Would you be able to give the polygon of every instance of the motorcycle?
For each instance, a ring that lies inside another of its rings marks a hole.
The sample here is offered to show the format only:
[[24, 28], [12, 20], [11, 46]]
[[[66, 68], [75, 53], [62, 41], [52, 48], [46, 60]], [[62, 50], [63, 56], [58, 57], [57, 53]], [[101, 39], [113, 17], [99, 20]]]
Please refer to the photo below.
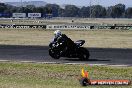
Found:
[[74, 43], [74, 47], [71, 49], [72, 48], [68, 49], [68, 48], [65, 44], [64, 42], [60, 42], [54, 41], [49, 44], [49, 54], [52, 58], [57, 59], [59, 59], [61, 57], [76, 58], [79, 58], [81, 60], [88, 60], [90, 55], [88, 50], [86, 48], [82, 47], [81, 47], [85, 42], [85, 40], [79, 40], [75, 42]]

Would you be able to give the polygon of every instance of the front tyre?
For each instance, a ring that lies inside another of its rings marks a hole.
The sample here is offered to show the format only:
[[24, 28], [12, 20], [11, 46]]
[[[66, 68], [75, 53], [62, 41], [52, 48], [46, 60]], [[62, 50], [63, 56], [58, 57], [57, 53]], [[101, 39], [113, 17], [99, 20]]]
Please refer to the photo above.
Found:
[[80, 47], [79, 52], [79, 59], [84, 61], [88, 60], [90, 55], [88, 50], [86, 48]]
[[52, 58], [57, 59], [61, 58], [60, 57], [60, 55], [58, 51], [56, 51], [56, 52], [51, 49], [49, 49], [49, 54]]

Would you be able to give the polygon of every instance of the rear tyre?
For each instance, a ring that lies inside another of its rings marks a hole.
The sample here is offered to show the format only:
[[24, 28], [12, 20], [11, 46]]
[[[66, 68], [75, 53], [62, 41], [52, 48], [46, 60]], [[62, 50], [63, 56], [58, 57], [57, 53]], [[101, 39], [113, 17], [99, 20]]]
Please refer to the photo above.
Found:
[[58, 53], [56, 50], [56, 52], [51, 49], [49, 49], [49, 54], [52, 58], [57, 59], [61, 58], [60, 57], [59, 51]]
[[89, 60], [89, 57], [90, 55], [88, 50], [82, 47], [80, 47], [79, 52], [79, 59], [84, 61]]

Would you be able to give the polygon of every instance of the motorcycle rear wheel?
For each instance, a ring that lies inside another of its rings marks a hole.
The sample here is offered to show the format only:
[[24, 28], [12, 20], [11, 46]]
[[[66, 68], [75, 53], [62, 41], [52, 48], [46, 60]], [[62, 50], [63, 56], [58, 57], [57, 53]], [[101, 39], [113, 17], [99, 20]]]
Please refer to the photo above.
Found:
[[82, 47], [80, 47], [79, 52], [79, 59], [84, 61], [88, 60], [90, 55], [88, 50]]

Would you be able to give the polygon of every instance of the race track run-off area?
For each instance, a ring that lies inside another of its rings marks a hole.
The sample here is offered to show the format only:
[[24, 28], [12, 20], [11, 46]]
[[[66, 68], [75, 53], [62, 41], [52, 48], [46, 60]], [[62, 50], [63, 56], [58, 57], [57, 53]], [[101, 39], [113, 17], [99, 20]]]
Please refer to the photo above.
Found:
[[125, 65], [132, 66], [132, 49], [127, 49], [105, 48], [86, 48], [88, 49], [90, 53], [90, 57], [88, 61], [81, 61], [77, 58], [63, 58], [63, 57], [57, 60], [54, 59], [49, 56], [48, 51], [48, 46], [28, 46], [24, 45], [26, 46], [20, 45], [0, 45], [0, 60], [3, 61], [1, 60], [5, 61], [3, 60], [12, 61], [28, 61], [43, 62], [52, 63], [50, 62], [61, 63], [72, 63], [83, 64], [81, 63], [88, 64], [98, 64], [115, 65]]

